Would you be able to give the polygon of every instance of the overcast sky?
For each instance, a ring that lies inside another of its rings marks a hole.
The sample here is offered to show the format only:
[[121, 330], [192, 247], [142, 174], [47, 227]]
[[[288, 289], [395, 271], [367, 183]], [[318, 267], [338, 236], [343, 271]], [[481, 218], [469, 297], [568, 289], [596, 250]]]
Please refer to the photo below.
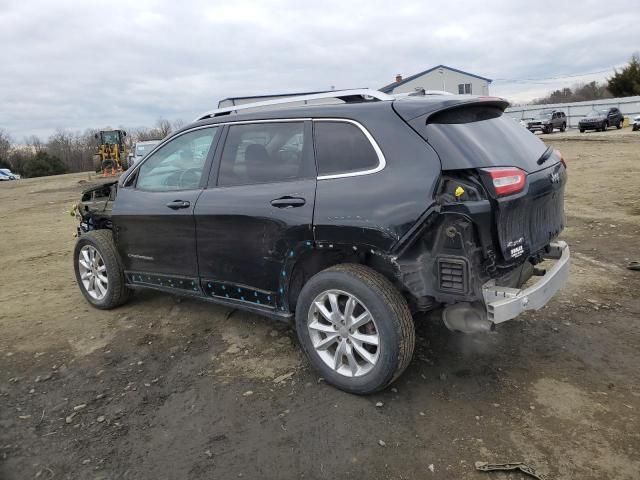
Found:
[[[224, 97], [355, 87], [378, 88], [392, 81], [396, 73], [407, 76], [441, 63], [494, 79], [489, 92], [522, 102], [578, 81], [603, 80], [614, 67], [623, 65], [640, 45], [640, 3], [636, 0], [526, 2], [506, 0], [428, 2], [424, 1], [261, 1], [130, 1], [0, 0], [0, 125], [20, 143], [25, 135], [37, 134], [45, 138], [56, 128], [79, 130], [109, 126], [152, 126], [158, 117], [190, 121], [199, 113], [215, 107]], [[555, 78], [592, 72], [601, 72], [581, 77]]]

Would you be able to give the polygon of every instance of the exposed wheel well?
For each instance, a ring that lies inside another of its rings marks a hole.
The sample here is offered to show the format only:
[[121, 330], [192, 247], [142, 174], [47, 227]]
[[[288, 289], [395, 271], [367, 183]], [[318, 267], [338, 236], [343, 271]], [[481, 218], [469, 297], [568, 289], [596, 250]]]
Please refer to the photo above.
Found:
[[316, 274], [330, 267], [345, 263], [366, 265], [382, 274], [386, 277], [393, 283], [397, 285], [397, 278], [394, 274], [392, 265], [388, 260], [383, 257], [369, 253], [371, 251], [364, 248], [344, 247], [334, 246], [331, 248], [315, 249], [307, 253], [298, 259], [292, 271], [289, 283], [287, 299], [290, 311], [295, 311], [297, 300], [300, 293], [303, 287], [308, 280]]

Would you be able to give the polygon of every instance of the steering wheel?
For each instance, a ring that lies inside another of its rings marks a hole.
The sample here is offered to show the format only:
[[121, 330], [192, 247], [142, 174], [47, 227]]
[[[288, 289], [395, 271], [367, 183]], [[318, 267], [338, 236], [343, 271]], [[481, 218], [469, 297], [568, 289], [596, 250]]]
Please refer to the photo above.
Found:
[[[178, 179], [178, 186], [183, 187], [193, 187], [198, 185], [200, 181], [201, 173], [201, 168], [194, 167], [185, 170], [181, 173]], [[190, 180], [189, 176], [193, 176]]]

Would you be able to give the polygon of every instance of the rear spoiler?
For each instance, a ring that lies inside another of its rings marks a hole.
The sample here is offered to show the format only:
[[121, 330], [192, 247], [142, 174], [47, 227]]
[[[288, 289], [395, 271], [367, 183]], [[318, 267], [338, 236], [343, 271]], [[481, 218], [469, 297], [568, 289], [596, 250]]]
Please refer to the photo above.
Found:
[[485, 106], [498, 108], [503, 111], [510, 105], [506, 99], [498, 97], [482, 96], [450, 95], [438, 98], [434, 96], [424, 100], [419, 97], [408, 97], [393, 102], [393, 108], [399, 116], [407, 122], [413, 123], [414, 120], [419, 119], [420, 123], [426, 123], [431, 116], [435, 114], [454, 109], [472, 106]]

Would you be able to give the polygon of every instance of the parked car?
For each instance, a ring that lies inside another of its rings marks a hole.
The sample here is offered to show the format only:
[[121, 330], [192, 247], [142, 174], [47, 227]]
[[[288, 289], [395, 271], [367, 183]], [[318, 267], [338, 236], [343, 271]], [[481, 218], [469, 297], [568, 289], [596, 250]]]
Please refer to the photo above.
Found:
[[22, 177], [18, 174], [12, 173], [10, 169], [0, 169], [0, 174], [2, 174], [8, 180], [17, 180], [21, 178]]
[[[125, 303], [135, 289], [149, 288], [172, 294], [187, 295], [294, 323], [302, 348], [323, 379], [346, 391], [362, 395], [382, 389], [398, 378], [412, 358], [415, 335], [412, 314], [443, 308], [443, 320], [450, 329], [465, 332], [487, 331], [525, 311], [542, 308], [568, 279], [569, 254], [568, 244], [556, 240], [565, 225], [564, 192], [567, 176], [563, 157], [502, 113], [509, 103], [501, 98], [450, 95], [396, 98], [374, 90], [350, 90], [288, 98], [288, 102], [339, 98], [343, 104], [308, 104], [280, 109], [284, 99], [213, 110], [165, 139], [152, 153], [122, 175], [117, 183], [99, 185], [85, 191], [77, 208], [80, 224], [73, 258], [77, 282], [87, 302], [100, 309], [111, 309]], [[546, 258], [552, 263], [544, 270], [536, 266]], [[539, 279], [526, 288], [522, 285], [535, 276]]]
[[543, 110], [538, 116], [527, 123], [527, 128], [532, 132], [540, 131], [547, 134], [552, 133], [554, 129], [558, 129], [562, 132], [566, 131], [567, 122], [565, 113], [561, 111], [551, 110]]
[[625, 118], [617, 107], [611, 107], [613, 108], [598, 109], [594, 109], [584, 118], [579, 121], [579, 130], [582, 134], [587, 130], [605, 131], [610, 126], [615, 125], [617, 129], [621, 129]]
[[153, 148], [159, 144], [161, 140], [152, 140], [150, 141], [144, 141], [136, 142], [134, 146], [128, 156], [128, 166], [129, 168], [141, 160], [149, 153], [153, 150]]
[[640, 130], [640, 115], [634, 117], [632, 127], [632, 131], [636, 131]]

